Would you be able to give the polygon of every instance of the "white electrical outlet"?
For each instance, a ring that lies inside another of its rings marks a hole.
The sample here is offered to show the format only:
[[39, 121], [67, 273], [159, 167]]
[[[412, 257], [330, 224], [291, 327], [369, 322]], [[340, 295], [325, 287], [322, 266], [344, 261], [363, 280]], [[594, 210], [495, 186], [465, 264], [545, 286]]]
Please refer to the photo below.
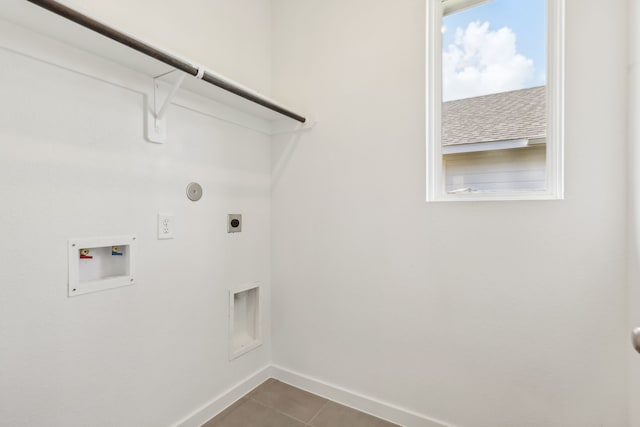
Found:
[[174, 238], [174, 214], [158, 213], [158, 240], [170, 239]]

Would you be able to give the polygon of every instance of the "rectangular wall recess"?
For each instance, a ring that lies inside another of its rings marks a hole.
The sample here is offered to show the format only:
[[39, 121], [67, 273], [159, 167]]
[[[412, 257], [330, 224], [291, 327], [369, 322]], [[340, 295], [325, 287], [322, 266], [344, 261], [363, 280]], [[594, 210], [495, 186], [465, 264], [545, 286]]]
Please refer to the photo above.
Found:
[[254, 349], [262, 344], [261, 329], [260, 300], [260, 284], [254, 283], [238, 286], [230, 290], [229, 331], [230, 361], [249, 351]]
[[136, 237], [132, 236], [121, 237], [86, 239], [72, 239], [68, 241], [69, 269], [68, 296], [74, 296], [134, 284], [133, 270]]

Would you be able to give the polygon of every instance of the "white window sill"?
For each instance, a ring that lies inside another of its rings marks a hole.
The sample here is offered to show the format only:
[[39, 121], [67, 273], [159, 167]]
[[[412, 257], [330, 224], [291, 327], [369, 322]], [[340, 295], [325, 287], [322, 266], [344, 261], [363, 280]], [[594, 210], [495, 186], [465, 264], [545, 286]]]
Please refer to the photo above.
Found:
[[527, 201], [550, 200], [563, 200], [565, 195], [551, 193], [547, 191], [524, 191], [502, 192], [480, 191], [470, 193], [452, 194], [441, 194], [437, 195], [432, 199], [427, 199], [427, 202], [471, 202], [494, 201]]

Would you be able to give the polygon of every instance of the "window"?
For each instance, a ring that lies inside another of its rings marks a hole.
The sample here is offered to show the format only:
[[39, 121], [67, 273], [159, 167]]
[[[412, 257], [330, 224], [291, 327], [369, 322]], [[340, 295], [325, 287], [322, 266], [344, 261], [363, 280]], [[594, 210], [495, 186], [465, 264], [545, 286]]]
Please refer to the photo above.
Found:
[[427, 201], [562, 199], [563, 195], [563, 130], [564, 0], [428, 0], [427, 51]]

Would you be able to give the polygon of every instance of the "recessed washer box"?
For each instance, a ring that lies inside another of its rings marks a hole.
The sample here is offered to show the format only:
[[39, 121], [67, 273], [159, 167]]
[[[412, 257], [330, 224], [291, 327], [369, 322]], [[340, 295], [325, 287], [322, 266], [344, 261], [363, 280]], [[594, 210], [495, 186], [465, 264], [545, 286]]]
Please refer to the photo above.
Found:
[[261, 329], [261, 318], [260, 289], [261, 287], [259, 283], [251, 283], [246, 285], [236, 286], [230, 290], [229, 329], [229, 353], [230, 361], [258, 347], [262, 344]]
[[136, 236], [81, 239], [70, 239], [68, 243], [69, 269], [68, 296], [75, 296], [134, 284], [134, 265], [136, 241]]

